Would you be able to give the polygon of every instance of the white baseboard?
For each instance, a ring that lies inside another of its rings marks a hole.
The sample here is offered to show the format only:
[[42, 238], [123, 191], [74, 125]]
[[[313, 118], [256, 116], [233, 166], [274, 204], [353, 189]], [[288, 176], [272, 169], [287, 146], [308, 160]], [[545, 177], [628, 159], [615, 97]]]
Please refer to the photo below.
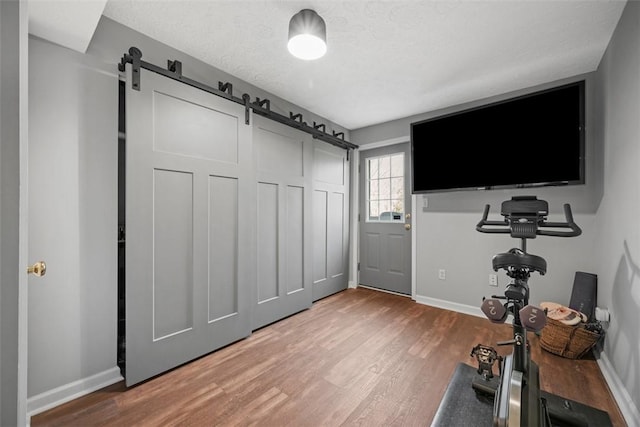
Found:
[[626, 422], [630, 426], [640, 426], [640, 412], [616, 372], [606, 354], [603, 350], [597, 356], [597, 362], [603, 375]]
[[27, 401], [27, 411], [28, 417], [35, 415], [90, 393], [123, 380], [118, 366], [86, 378], [81, 379], [29, 398]]
[[358, 287], [358, 286], [357, 282], [353, 281], [348, 281], [348, 288], [354, 289]]
[[418, 295], [416, 295], [415, 301], [422, 304], [453, 311], [471, 315], [478, 317], [485, 317], [480, 308], [475, 306], [471, 306], [439, 299]]

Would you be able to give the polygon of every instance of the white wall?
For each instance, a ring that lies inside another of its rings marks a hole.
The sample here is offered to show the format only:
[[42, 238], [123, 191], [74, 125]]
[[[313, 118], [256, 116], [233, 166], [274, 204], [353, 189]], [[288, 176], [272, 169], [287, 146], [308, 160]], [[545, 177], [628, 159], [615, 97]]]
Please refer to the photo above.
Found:
[[640, 425], [640, 334], [638, 328], [640, 318], [640, 119], [640, 2], [629, 1], [598, 69], [603, 109], [601, 131], [605, 141], [604, 183], [605, 187], [604, 196], [596, 218], [595, 256], [592, 261], [598, 272], [598, 304], [611, 310], [611, 321], [605, 341], [604, 352], [620, 382], [618, 401], [626, 403], [622, 406], [629, 425]]

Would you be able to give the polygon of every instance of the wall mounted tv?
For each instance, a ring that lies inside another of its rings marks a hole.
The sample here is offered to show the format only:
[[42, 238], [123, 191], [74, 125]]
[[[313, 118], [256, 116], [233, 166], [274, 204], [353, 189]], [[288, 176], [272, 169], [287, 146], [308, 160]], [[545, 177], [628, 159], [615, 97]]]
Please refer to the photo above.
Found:
[[458, 112], [411, 123], [412, 175], [412, 193], [427, 193], [475, 189], [521, 188], [543, 186], [585, 184], [585, 82], [581, 81]]

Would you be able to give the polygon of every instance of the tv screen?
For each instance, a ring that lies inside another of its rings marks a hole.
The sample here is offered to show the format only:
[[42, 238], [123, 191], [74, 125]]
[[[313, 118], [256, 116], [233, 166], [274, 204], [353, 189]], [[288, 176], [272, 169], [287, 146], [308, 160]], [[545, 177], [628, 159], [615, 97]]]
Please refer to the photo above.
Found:
[[583, 184], [585, 179], [584, 142], [585, 82], [582, 81], [455, 113], [411, 123], [412, 177], [412, 193], [425, 193], [475, 189], [518, 188], [553, 185]]

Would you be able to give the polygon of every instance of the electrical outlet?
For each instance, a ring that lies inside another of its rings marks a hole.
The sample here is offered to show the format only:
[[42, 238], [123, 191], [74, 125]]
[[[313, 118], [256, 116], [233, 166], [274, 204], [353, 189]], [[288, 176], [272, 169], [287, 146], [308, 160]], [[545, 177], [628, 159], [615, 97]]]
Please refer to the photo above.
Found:
[[498, 285], [498, 279], [496, 274], [489, 274], [489, 285], [492, 286], [497, 287]]
[[439, 269], [438, 274], [438, 278], [441, 280], [446, 280], [446, 270], [444, 269]]

